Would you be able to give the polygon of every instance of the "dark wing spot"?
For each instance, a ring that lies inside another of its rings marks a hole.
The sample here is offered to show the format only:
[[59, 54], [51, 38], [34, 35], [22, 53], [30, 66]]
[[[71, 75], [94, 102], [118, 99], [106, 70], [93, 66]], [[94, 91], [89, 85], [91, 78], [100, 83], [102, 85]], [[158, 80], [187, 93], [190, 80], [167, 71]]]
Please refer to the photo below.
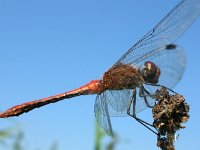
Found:
[[166, 46], [166, 49], [176, 49], [177, 46], [173, 44], [170, 44]]

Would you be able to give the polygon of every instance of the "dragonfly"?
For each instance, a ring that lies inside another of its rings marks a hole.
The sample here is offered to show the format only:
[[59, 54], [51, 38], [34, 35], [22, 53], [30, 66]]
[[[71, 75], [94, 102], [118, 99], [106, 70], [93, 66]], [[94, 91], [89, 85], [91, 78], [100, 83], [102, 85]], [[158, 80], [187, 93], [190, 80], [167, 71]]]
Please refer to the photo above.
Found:
[[183, 0], [174, 7], [155, 27], [146, 34], [132, 47], [111, 67], [103, 75], [101, 79], [93, 80], [86, 84], [78, 88], [60, 94], [37, 100], [35, 100], [11, 107], [5, 111], [0, 113], [0, 118], [5, 118], [14, 116], [18, 116], [24, 113], [51, 103], [53, 103], [78, 96], [84, 95], [97, 94], [94, 107], [95, 116], [98, 123], [105, 131], [109, 135], [113, 136], [113, 131], [111, 121], [111, 117], [115, 117], [130, 116], [143, 123], [140, 119], [136, 117], [136, 114], [147, 108], [152, 108], [155, 103], [155, 99], [151, 95], [156, 88], [160, 87], [164, 87], [171, 89], [180, 81], [184, 73], [187, 60], [185, 52], [181, 47], [174, 44], [174, 41], [184, 33], [196, 19], [200, 14], [200, 0]]

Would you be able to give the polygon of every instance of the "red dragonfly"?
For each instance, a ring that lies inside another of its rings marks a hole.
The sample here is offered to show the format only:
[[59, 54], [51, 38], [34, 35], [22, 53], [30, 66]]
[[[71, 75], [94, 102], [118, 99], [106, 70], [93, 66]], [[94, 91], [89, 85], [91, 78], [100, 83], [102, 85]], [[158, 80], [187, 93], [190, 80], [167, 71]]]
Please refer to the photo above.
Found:
[[140, 112], [146, 108], [150, 108], [155, 104], [155, 100], [150, 95], [159, 87], [164, 87], [173, 88], [179, 81], [181, 79], [185, 69], [186, 61], [186, 56], [183, 49], [173, 43], [193, 22], [200, 14], [200, 0], [182, 0], [164, 19], [143, 37], [120, 58], [111, 68], [106, 71], [101, 79], [97, 80], [93, 80], [87, 84], [76, 89], [60, 94], [14, 106], [4, 112], [0, 113], [0, 117], [3, 118], [14, 116], [18, 116], [24, 113], [51, 103], [54, 103], [66, 99], [82, 95], [97, 94], [94, 108], [96, 119], [99, 124], [109, 135], [113, 135], [110, 117], [119, 116], [129, 116], [133, 117], [138, 121], [143, 122], [136, 117], [136, 113]]

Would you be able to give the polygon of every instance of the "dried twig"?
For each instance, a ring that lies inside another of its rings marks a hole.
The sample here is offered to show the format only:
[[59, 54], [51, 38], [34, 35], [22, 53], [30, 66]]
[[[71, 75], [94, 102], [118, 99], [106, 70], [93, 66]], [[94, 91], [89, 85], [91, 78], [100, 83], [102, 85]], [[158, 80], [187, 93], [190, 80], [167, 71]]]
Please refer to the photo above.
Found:
[[162, 89], [156, 91], [157, 104], [154, 107], [152, 111], [153, 111], [153, 115], [154, 121], [153, 125], [158, 129], [158, 135], [157, 146], [161, 148], [163, 150], [175, 150], [174, 145], [174, 141], [176, 132], [181, 129], [186, 127], [181, 125], [189, 119], [189, 113], [188, 115], [189, 110], [189, 106], [185, 101], [184, 97], [183, 96], [178, 94], [170, 95], [168, 90], [164, 88], [160, 88]]

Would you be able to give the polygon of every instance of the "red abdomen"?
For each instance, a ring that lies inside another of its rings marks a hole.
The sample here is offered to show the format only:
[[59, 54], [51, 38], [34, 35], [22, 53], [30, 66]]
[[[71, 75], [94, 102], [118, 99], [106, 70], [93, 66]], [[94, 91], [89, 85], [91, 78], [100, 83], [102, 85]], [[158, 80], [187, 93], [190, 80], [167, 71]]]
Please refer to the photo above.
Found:
[[101, 83], [102, 83], [101, 80], [92, 80], [92, 81], [85, 85], [80, 87], [80, 88], [75, 89], [67, 92], [56, 95], [41, 99], [28, 102], [18, 105], [15, 106], [9, 109], [8, 109], [4, 112], [0, 113], [0, 118], [4, 118], [14, 116], [18, 116], [26, 112], [28, 112], [36, 108], [38, 108], [48, 104], [53, 103], [60, 101], [64, 99], [71, 98], [76, 96], [85, 95], [94, 94], [98, 94], [102, 92], [103, 92], [102, 86]]

